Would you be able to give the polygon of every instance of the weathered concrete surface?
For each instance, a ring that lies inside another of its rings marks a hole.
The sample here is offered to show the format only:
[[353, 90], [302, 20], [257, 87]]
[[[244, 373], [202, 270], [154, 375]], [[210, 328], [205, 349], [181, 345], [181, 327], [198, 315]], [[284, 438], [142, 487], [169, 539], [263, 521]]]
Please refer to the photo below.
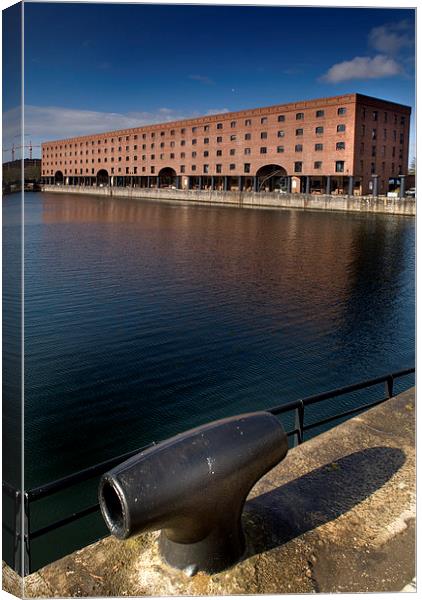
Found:
[[232, 205], [247, 208], [272, 208], [320, 210], [392, 214], [412, 216], [416, 214], [416, 199], [405, 199], [381, 197], [375, 198], [370, 196], [364, 197], [334, 196], [302, 194], [294, 193], [290, 194], [243, 192], [234, 191], [230, 192], [203, 190], [184, 190], [130, 187], [126, 188], [111, 187], [67, 186], [43, 185], [43, 191], [62, 193], [89, 194], [93, 195], [143, 199], [186, 201], [204, 204], [223, 205]]
[[[110, 537], [57, 561], [25, 579], [25, 597], [200, 595], [336, 592], [400, 591], [415, 577], [415, 407], [414, 388], [387, 402], [329, 431], [290, 451], [286, 459], [262, 479], [251, 492], [244, 512], [244, 524], [248, 547], [244, 560], [226, 572], [212, 576], [201, 573], [190, 577], [163, 564], [157, 550], [157, 533], [144, 534], [123, 543]], [[10, 570], [6, 568], [4, 581], [7, 586]]]

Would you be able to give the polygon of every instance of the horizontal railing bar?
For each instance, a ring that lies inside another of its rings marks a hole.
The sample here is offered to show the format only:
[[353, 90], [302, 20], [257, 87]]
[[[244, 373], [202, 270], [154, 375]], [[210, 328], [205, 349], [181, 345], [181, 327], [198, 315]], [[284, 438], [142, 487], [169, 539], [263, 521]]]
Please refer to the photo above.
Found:
[[3, 481], [2, 484], [2, 488], [5, 493], [6, 494], [13, 498], [15, 497], [16, 493], [17, 493], [21, 490], [18, 490], [12, 486], [12, 485], [5, 481]]
[[58, 528], [66, 525], [95, 512], [99, 509], [99, 503], [98, 503], [80, 511], [74, 513], [62, 519], [44, 527], [40, 528], [29, 534], [29, 539], [32, 540], [36, 538], [46, 534]]
[[323, 400], [332, 398], [349, 393], [385, 382], [391, 377], [395, 378], [402, 377], [415, 372], [415, 368], [410, 368], [404, 370], [382, 376], [361, 382], [338, 388], [329, 391], [306, 397], [306, 398], [268, 409], [268, 412], [276, 415], [298, 406], [302, 402], [305, 406], [310, 405]]
[[389, 399], [384, 397], [383, 399], [376, 401], [372, 403], [366, 404], [360, 406], [324, 419], [320, 421], [309, 424], [303, 427], [303, 430], [306, 431], [314, 428], [328, 423], [347, 416], [369, 409], [378, 405]]
[[143, 447], [123, 454], [119, 456], [105, 461], [54, 481], [32, 489], [28, 491], [29, 500], [31, 501], [40, 499], [53, 493], [58, 492], [74, 484], [82, 482], [102, 473], [109, 468], [118, 464], [130, 458], [136, 454], [145, 450], [154, 445], [154, 442]]

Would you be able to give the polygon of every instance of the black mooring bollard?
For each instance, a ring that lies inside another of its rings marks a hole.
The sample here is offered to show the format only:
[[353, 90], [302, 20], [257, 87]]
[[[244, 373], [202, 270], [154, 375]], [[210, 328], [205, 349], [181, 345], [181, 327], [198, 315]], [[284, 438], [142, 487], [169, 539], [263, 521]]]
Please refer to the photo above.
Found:
[[282, 426], [276, 417], [266, 412], [254, 412], [213, 422], [175, 436], [131, 458], [103, 475], [99, 489], [99, 497], [102, 514], [112, 534], [122, 540], [143, 531], [161, 530], [160, 547], [163, 558], [172, 566], [194, 574], [198, 570], [213, 573], [226, 569], [241, 558], [245, 550], [245, 542], [241, 522], [241, 515], [247, 495], [257, 480], [284, 458], [288, 450], [287, 437]]

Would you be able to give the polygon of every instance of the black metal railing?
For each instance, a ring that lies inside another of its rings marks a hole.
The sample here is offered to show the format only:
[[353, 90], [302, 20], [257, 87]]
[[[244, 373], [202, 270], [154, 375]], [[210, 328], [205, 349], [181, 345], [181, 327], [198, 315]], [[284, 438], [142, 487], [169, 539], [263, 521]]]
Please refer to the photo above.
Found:
[[[304, 398], [271, 408], [265, 410], [275, 415], [281, 415], [293, 411], [294, 417], [294, 428], [287, 432], [288, 437], [293, 438], [293, 445], [304, 443], [304, 433], [322, 427], [332, 422], [347, 418], [380, 404], [393, 396], [394, 380], [415, 373], [415, 368], [406, 369]], [[29, 574], [31, 570], [31, 541], [59, 528], [65, 526], [99, 510], [99, 504], [96, 503], [40, 528], [31, 531], [30, 509], [32, 503], [72, 487], [76, 485], [90, 480], [138, 453], [154, 445], [154, 442], [145, 446], [118, 456], [72, 474], [24, 492], [23, 494], [8, 483], [3, 481], [3, 493], [13, 499], [13, 519], [15, 526], [14, 530], [3, 521], [3, 530], [13, 536], [13, 561], [12, 568], [20, 573]], [[385, 396], [375, 401], [369, 402], [320, 420], [305, 424], [305, 409], [309, 406], [330, 399], [378, 385], [385, 383]], [[21, 543], [22, 537], [21, 533], [22, 527], [24, 531], [23, 540], [23, 549]], [[23, 508], [23, 519], [21, 512]]]

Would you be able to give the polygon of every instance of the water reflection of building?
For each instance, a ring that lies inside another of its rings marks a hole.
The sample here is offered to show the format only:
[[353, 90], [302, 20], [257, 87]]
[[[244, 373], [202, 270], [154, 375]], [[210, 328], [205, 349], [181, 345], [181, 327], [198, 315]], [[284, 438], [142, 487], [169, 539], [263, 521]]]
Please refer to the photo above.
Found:
[[229, 113], [48, 142], [42, 144], [42, 175], [44, 182], [68, 185], [171, 187], [202, 189], [273, 191], [277, 189], [295, 192], [354, 194], [373, 192], [385, 193], [392, 186], [397, 185], [399, 176], [407, 174], [409, 138], [410, 107], [357, 94], [339, 96]]

